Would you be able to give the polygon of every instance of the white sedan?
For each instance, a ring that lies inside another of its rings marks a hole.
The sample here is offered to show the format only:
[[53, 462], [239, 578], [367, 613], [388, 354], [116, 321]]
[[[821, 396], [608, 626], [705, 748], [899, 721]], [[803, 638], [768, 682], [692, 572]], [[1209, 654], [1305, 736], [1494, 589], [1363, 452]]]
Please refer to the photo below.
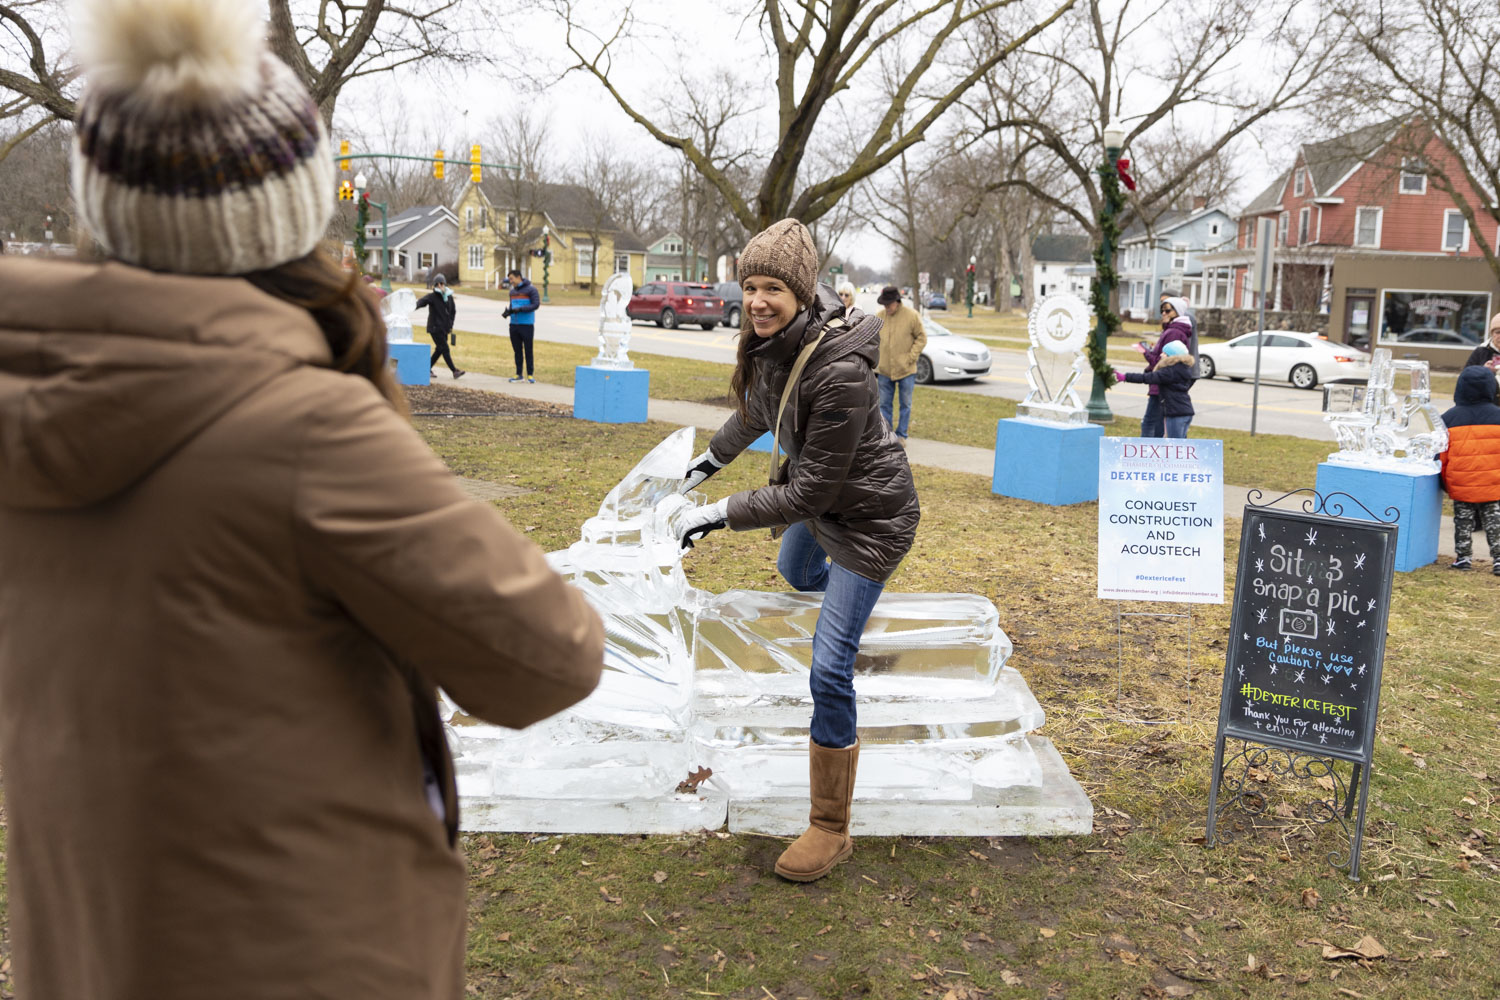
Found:
[[1288, 381], [1297, 388], [1312, 389], [1321, 382], [1367, 381], [1370, 373], [1370, 355], [1362, 350], [1309, 333], [1284, 331], [1247, 334], [1224, 343], [1200, 344], [1199, 377], [1206, 378], [1224, 376], [1236, 381], [1255, 377], [1257, 345], [1260, 341], [1260, 372], [1262, 380]]
[[937, 381], [972, 380], [987, 374], [991, 366], [991, 357], [988, 346], [978, 341], [955, 334], [925, 314], [922, 320], [927, 337], [927, 342], [917, 362], [916, 381], [920, 384], [930, 384]]

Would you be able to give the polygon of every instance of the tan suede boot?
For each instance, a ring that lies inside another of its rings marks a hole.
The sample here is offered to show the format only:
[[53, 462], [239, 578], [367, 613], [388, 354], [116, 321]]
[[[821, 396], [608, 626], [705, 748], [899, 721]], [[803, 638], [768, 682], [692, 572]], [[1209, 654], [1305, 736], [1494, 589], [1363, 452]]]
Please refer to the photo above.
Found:
[[810, 740], [810, 827], [782, 853], [775, 865], [776, 873], [791, 881], [808, 882], [822, 877], [853, 852], [853, 842], [848, 832], [850, 811], [859, 755], [859, 741], [846, 748], [834, 749], [821, 746]]

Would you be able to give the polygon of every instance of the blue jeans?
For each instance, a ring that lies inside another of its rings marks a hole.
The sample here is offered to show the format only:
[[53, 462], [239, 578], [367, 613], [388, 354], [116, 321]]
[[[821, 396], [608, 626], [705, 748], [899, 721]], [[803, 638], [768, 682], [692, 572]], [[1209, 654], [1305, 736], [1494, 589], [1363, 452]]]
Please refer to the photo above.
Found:
[[1186, 438], [1189, 426], [1194, 416], [1164, 417], [1164, 429], [1166, 438]]
[[[897, 435], [904, 438], [908, 436], [912, 396], [915, 383], [915, 374], [899, 379], [893, 379], [883, 375], [877, 375], [880, 403], [880, 407], [888, 425], [894, 428]], [[900, 397], [900, 423], [898, 427], [893, 416], [893, 399], [899, 386]]]
[[1145, 413], [1141, 421], [1140, 437], [1164, 437], [1164, 419], [1159, 395], [1149, 395]]
[[802, 592], [825, 592], [813, 639], [810, 684], [814, 704], [810, 730], [811, 739], [821, 746], [838, 749], [852, 745], [856, 738], [856, 705], [853, 684], [853, 669], [862, 632], [884, 586], [831, 562], [804, 521], [791, 525], [783, 536], [778, 559], [778, 569], [791, 586]]

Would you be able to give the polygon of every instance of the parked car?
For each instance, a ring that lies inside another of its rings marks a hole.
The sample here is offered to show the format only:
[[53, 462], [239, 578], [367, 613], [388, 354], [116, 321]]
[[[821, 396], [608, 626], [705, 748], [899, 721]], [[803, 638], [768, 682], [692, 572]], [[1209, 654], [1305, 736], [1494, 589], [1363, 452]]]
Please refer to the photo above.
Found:
[[736, 282], [721, 282], [714, 287], [723, 301], [722, 321], [724, 326], [736, 329], [740, 326], [742, 310], [743, 294], [741, 286]]
[[631, 319], [653, 321], [663, 328], [675, 329], [682, 323], [697, 323], [704, 330], [713, 330], [723, 317], [724, 302], [712, 285], [698, 283], [666, 281], [646, 283], [636, 290], [627, 307], [627, 314]]
[[1320, 336], [1302, 332], [1276, 331], [1247, 334], [1223, 343], [1200, 344], [1199, 377], [1212, 378], [1221, 375], [1235, 381], [1253, 377], [1255, 373], [1257, 343], [1264, 339], [1260, 349], [1262, 380], [1288, 381], [1297, 388], [1310, 390], [1321, 382], [1367, 381], [1370, 373], [1370, 354], [1346, 344], [1335, 344]]
[[1399, 334], [1395, 340], [1400, 343], [1418, 343], [1467, 347], [1471, 348], [1481, 343], [1477, 337], [1469, 337], [1457, 331], [1434, 327], [1420, 327]]
[[973, 380], [988, 373], [991, 366], [991, 357], [988, 347], [979, 341], [956, 335], [930, 317], [923, 317], [927, 341], [917, 363], [916, 382], [926, 385], [939, 381]]
[[930, 310], [934, 309], [947, 311], [948, 307], [948, 303], [944, 295], [938, 293], [934, 293], [928, 298], [927, 307]]

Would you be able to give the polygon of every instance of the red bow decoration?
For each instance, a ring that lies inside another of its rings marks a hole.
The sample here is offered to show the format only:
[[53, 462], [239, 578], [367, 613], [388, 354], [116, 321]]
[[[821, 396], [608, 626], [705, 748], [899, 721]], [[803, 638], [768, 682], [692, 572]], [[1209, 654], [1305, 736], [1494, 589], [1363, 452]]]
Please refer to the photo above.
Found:
[[1122, 158], [1116, 161], [1117, 172], [1121, 181], [1129, 191], [1134, 192], [1136, 189], [1136, 182], [1130, 175], [1128, 171], [1130, 167], [1130, 159]]

